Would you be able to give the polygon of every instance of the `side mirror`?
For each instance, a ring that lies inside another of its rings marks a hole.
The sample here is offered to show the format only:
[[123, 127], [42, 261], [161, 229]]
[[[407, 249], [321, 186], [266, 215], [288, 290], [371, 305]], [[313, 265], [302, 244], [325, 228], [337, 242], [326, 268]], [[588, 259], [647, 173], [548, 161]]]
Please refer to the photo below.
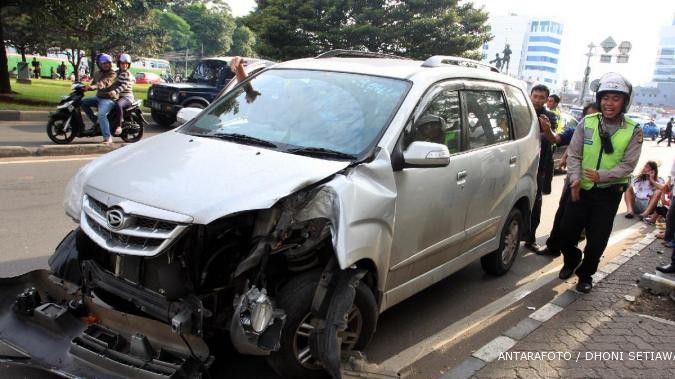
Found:
[[186, 107], [180, 109], [177, 114], [177, 121], [181, 124], [183, 124], [191, 120], [197, 116], [203, 109], [190, 107]]
[[450, 162], [450, 154], [447, 146], [442, 144], [420, 141], [416, 141], [411, 143], [403, 154], [404, 167], [414, 167], [418, 168], [427, 167], [442, 167], [447, 166]]

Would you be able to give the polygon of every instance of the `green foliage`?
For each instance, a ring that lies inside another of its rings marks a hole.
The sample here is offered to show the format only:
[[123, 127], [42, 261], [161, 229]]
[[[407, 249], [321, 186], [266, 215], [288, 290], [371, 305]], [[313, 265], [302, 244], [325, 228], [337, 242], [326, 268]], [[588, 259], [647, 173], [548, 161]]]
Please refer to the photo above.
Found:
[[232, 47], [228, 53], [228, 55], [233, 56], [240, 56], [251, 57], [255, 56], [254, 48], [256, 40], [254, 33], [245, 25], [238, 25], [235, 30], [232, 38], [233, 40]]
[[420, 59], [433, 55], [454, 55], [475, 56], [474, 51], [490, 38], [486, 12], [475, 8], [471, 2], [459, 4], [459, 0], [258, 0], [256, 10], [246, 18], [246, 22], [256, 33], [258, 40], [258, 54], [281, 60], [312, 56], [324, 51], [337, 48], [374, 51], [397, 54]]
[[25, 55], [36, 52], [45, 52], [49, 44], [40, 24], [31, 16], [27, 9], [23, 9], [19, 6], [12, 6], [0, 8], [1, 16], [3, 21], [4, 37], [7, 44], [15, 48], [22, 56], [22, 61], [26, 62]]
[[194, 35], [194, 48], [200, 51], [203, 49], [204, 56], [214, 56], [223, 55], [230, 50], [232, 43], [232, 35], [235, 29], [235, 22], [228, 7], [224, 3], [220, 6], [208, 8], [203, 2], [193, 2], [195, 3], [184, 7], [174, 7], [175, 13], [182, 17], [190, 26], [190, 28]]
[[191, 30], [190, 25], [183, 18], [172, 12], [155, 9], [152, 12], [152, 16], [157, 19], [158, 25], [161, 29], [167, 32], [165, 44], [168, 47], [173, 50], [178, 50], [190, 48], [194, 38], [194, 34]]

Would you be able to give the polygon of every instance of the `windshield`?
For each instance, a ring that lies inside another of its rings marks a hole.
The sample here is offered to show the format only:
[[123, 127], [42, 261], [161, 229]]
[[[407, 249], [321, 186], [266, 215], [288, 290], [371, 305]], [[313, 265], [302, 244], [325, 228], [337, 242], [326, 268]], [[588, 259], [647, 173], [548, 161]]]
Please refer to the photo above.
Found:
[[287, 151], [297, 151], [301, 148], [323, 149], [356, 156], [363, 155], [384, 129], [408, 90], [408, 81], [365, 75], [320, 71], [273, 69], [262, 73], [246, 84], [227, 93], [192, 123], [185, 126], [181, 131], [190, 134], [209, 136], [228, 134], [242, 135], [270, 142]]
[[226, 77], [221, 79], [230, 79], [233, 75], [227, 67], [227, 63], [214, 60], [206, 60], [198, 62], [189, 78], [192, 81], [203, 82], [207, 82], [212, 84], [216, 84], [220, 74], [224, 73]]

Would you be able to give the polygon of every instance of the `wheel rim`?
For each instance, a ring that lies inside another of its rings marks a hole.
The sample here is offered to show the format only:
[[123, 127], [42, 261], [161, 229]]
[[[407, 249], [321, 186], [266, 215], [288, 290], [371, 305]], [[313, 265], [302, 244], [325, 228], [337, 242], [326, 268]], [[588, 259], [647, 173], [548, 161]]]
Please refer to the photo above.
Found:
[[65, 120], [61, 119], [57, 119], [52, 122], [51, 127], [52, 136], [56, 139], [60, 141], [68, 141], [73, 133], [72, 127], [65, 131], [64, 129], [66, 125]]
[[141, 131], [140, 127], [136, 128], [129, 127], [122, 131], [123, 135], [123, 139], [126, 140], [133, 141], [139, 138]]
[[[318, 320], [308, 313], [303, 319], [296, 330], [293, 340], [293, 354], [301, 365], [305, 368], [313, 370], [323, 369], [320, 363], [311, 353], [309, 343], [309, 337], [311, 333], [316, 327]], [[363, 323], [363, 317], [357, 306], [353, 306], [349, 312], [347, 318], [347, 328], [338, 334], [342, 341], [341, 350], [352, 350], [358, 341], [362, 331]]]
[[518, 241], [519, 225], [517, 220], [512, 220], [508, 227], [507, 232], [504, 237], [504, 247], [501, 255], [502, 261], [506, 266], [510, 262], [515, 255], [517, 251], [518, 245]]

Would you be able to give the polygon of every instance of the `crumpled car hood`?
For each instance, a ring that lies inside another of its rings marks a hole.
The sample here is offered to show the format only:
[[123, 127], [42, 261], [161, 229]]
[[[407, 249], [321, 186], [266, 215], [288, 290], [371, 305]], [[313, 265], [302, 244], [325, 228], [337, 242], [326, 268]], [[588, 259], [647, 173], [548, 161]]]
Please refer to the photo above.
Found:
[[153, 207], [167, 210], [193, 217], [195, 223], [206, 224], [219, 218], [240, 211], [269, 208], [281, 198], [332, 175], [348, 166], [351, 162], [326, 160], [279, 152], [255, 146], [242, 145], [222, 140], [191, 136], [172, 131], [117, 150], [94, 161], [95, 168], [89, 171], [85, 184], [107, 193]]

